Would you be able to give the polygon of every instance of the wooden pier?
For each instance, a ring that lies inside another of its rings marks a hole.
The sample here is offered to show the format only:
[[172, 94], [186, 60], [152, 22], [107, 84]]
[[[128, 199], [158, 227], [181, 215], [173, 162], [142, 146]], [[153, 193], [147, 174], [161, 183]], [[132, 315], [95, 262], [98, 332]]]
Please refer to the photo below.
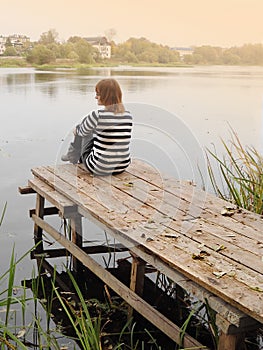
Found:
[[[36, 207], [29, 212], [34, 222], [34, 236], [37, 247], [34, 255], [41, 254], [49, 257], [56, 256], [56, 249], [46, 249], [43, 238], [43, 231], [51, 237], [73, 256], [73, 266], [76, 271], [80, 262], [93, 272], [107, 285], [128, 303], [131, 311], [135, 310], [151, 322], [178, 344], [180, 340], [180, 328], [143, 299], [145, 268], [149, 266], [160, 272], [201, 301], [207, 301], [216, 314], [216, 322], [220, 332], [218, 350], [230, 350], [241, 349], [246, 332], [261, 327], [263, 320], [263, 217], [241, 209], [203, 191], [190, 182], [177, 180], [164, 175], [142, 161], [134, 160], [127, 171], [117, 176], [109, 177], [98, 177], [90, 175], [81, 164], [71, 165], [44, 166], [32, 169], [33, 178], [28, 181], [28, 186], [20, 189], [21, 193], [36, 193]], [[86, 247], [83, 238], [84, 234], [82, 224], [83, 216], [103, 229], [106, 234], [114, 240], [115, 251], [129, 251], [132, 257], [132, 266], [129, 288], [116, 278], [94, 259], [93, 253], [105, 251], [105, 247]], [[66, 237], [44, 218], [56, 214], [71, 221], [71, 237]], [[184, 347], [206, 348], [187, 333], [184, 338]]]

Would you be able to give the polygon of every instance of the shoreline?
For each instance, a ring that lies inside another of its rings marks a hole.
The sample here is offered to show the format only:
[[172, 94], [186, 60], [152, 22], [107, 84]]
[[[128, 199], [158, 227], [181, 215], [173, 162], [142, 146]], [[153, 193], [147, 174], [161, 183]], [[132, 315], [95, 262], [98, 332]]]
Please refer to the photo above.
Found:
[[134, 64], [129, 64], [121, 62], [115, 62], [113, 61], [100, 63], [90, 64], [80, 64], [75, 62], [71, 60], [58, 60], [52, 64], [34, 65], [30, 64], [22, 57], [8, 57], [0, 56], [0, 68], [31, 68], [43, 70], [54, 70], [58, 69], [73, 70], [84, 70], [98, 68], [152, 68], [161, 68], [159, 67], [168, 68], [192, 68], [197, 66], [206, 67], [210, 66], [227, 67], [263, 67], [263, 65], [245, 65], [240, 64], [236, 65], [228, 65], [224, 64], [220, 65], [202, 64], [197, 65], [181, 63], [166, 64], [156, 63], [150, 63], [142, 62]]

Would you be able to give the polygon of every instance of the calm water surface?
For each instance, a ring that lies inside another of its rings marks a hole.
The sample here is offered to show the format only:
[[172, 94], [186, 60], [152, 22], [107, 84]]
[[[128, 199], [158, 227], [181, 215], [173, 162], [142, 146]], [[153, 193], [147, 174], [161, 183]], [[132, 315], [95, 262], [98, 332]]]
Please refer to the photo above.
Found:
[[[0, 69], [0, 84], [1, 88], [0, 101], [1, 110], [0, 151], [1, 170], [0, 175], [0, 212], [6, 201], [8, 206], [3, 225], [0, 228], [0, 275], [8, 265], [11, 250], [14, 244], [18, 257], [33, 245], [32, 233], [33, 225], [28, 216], [28, 209], [34, 207], [35, 195], [20, 196], [16, 188], [27, 184], [27, 179], [31, 178], [30, 168], [42, 165], [52, 165], [58, 162], [71, 137], [71, 130], [91, 109], [96, 108], [94, 86], [99, 79], [112, 76], [118, 80], [122, 87], [126, 106], [134, 115], [135, 124], [132, 147], [133, 156], [144, 159], [163, 171], [170, 173], [179, 178], [189, 178], [199, 183], [197, 163], [205, 173], [204, 147], [217, 147], [219, 154], [222, 148], [220, 138], [228, 140], [230, 136], [230, 126], [237, 132], [243, 144], [250, 145], [262, 151], [263, 68], [253, 67], [206, 67], [184, 68], [153, 68], [133, 69], [128, 67], [92, 69], [82, 75], [72, 71], [43, 72], [32, 69]], [[24, 277], [31, 274], [31, 263], [28, 258], [17, 273]], [[92, 234], [99, 237], [102, 233], [95, 227]]]

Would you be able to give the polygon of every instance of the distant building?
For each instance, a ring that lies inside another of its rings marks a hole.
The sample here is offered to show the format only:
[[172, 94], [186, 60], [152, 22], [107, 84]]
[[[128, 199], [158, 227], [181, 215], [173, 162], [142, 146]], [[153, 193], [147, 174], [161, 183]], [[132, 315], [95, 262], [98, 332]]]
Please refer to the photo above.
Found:
[[189, 47], [173, 47], [172, 50], [174, 50], [178, 52], [180, 56], [180, 58], [182, 58], [186, 55], [190, 55], [193, 54], [193, 50], [194, 52], [193, 48]]
[[3, 55], [4, 52], [6, 48], [5, 49], [6, 38], [1, 35], [0, 38], [0, 55]]
[[13, 47], [17, 47], [22, 46], [25, 42], [30, 41], [30, 38], [24, 35], [14, 34], [13, 35], [5, 36], [0, 35], [0, 55], [4, 55], [3, 54], [6, 49], [6, 44], [8, 40]]
[[30, 38], [24, 35], [14, 34], [7, 37], [9, 38], [12, 45], [12, 46], [16, 47], [14, 46], [20, 46], [24, 44], [26, 42], [30, 41]]
[[102, 36], [97, 36], [99, 37], [90, 37], [84, 38], [87, 42], [99, 51], [101, 58], [111, 58], [111, 46], [106, 37]]

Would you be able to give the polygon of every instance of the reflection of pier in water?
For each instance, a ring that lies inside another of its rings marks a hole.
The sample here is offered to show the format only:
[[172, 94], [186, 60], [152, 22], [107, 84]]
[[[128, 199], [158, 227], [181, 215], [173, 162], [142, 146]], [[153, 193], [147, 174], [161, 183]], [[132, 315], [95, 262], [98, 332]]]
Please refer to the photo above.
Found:
[[[114, 346], [118, 345], [120, 341], [128, 346], [131, 337], [129, 329], [135, 326], [134, 331], [135, 335], [133, 341], [139, 341], [146, 344], [151, 342], [153, 338], [157, 339], [159, 345], [172, 347], [174, 343], [156, 328], [147, 320], [136, 313], [133, 313], [132, 324], [128, 322], [129, 316], [129, 308], [117, 294], [109, 288], [93, 273], [80, 264], [77, 272], [67, 270], [59, 272], [44, 258], [32, 252], [31, 259], [36, 259], [39, 269], [39, 273], [37, 277], [26, 281], [26, 287], [30, 288], [37, 297], [45, 310], [50, 313], [50, 316], [65, 337], [72, 338], [78, 343], [76, 332], [61, 302], [54, 291], [54, 287], [76, 323], [80, 314], [84, 309], [79, 295], [74, 286], [73, 279], [76, 283], [87, 306], [91, 319], [95, 318], [100, 319], [102, 332], [101, 336], [101, 343], [104, 350], [110, 349]], [[191, 311], [186, 308], [189, 302], [188, 297], [182, 289], [177, 285], [171, 284], [161, 276], [162, 280], [161, 284], [162, 288], [159, 287], [160, 281], [155, 281], [151, 278], [145, 278], [143, 298], [149, 303], [165, 314], [173, 321], [182, 324], [184, 319], [188, 316]], [[129, 286], [131, 270], [131, 264], [128, 257], [117, 260], [114, 267], [106, 268], [109, 272], [127, 286]], [[112, 256], [118, 252], [126, 251], [128, 250], [120, 246], [116, 247], [115, 251], [109, 247], [102, 247], [99, 253], [97, 246], [88, 248], [89, 254], [108, 253], [109, 257], [108, 261], [112, 260]], [[68, 255], [64, 249], [56, 249], [50, 254], [46, 251], [43, 255], [51, 257], [62, 257]], [[203, 336], [207, 343], [210, 337], [209, 333], [203, 327]], [[147, 266], [145, 273], [151, 275], [155, 271], [149, 266]], [[120, 340], [121, 331], [122, 333], [128, 323], [129, 326]], [[152, 347], [145, 345], [144, 349], [152, 349]], [[195, 332], [194, 328], [190, 331]], [[37, 338], [35, 342], [37, 345]]]

